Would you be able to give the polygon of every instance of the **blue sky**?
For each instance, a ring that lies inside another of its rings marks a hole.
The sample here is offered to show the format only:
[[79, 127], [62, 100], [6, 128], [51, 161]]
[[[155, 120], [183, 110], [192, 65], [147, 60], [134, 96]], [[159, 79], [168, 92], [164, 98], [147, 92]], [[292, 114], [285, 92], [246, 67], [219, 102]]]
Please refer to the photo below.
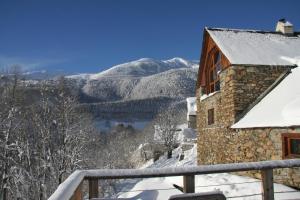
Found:
[[0, 0], [0, 67], [6, 67], [12, 64], [20, 64], [23, 68], [32, 70], [45, 69], [77, 73], [82, 72], [98, 72], [117, 64], [145, 57], [157, 59], [168, 59], [174, 57], [181, 57], [193, 60], [198, 60], [200, 55], [202, 40], [202, 34], [204, 26], [217, 27], [240, 28], [267, 30], [274, 30], [276, 21], [281, 18], [285, 18], [293, 23], [296, 30], [300, 30], [300, 1], [281, 0], [273, 1], [217, 1], [171, 0], [89, 0], [85, 1], [77, 0], [66, 1], [62, 0], [35, 0]]

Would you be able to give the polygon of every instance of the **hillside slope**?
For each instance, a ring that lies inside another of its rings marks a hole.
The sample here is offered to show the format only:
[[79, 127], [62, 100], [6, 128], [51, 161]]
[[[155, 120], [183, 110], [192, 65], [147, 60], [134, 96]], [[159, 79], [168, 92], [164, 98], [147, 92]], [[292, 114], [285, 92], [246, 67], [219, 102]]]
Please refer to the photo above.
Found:
[[190, 96], [194, 96], [197, 71], [198, 64], [194, 62], [188, 61], [181, 58], [175, 58], [168, 60], [162, 61], [146, 58], [115, 66], [103, 72], [95, 74], [84, 74], [68, 76], [68, 78], [75, 80], [82, 83], [82, 92], [83, 102], [85, 102], [92, 99], [92, 102], [98, 102], [113, 101], [128, 100], [152, 98], [162, 97], [177, 98], [184, 98]]
[[68, 76], [69, 78], [78, 79], [94, 79], [92, 80], [99, 79], [105, 77], [142, 77], [160, 73], [171, 69], [186, 68], [198, 68], [198, 63], [194, 61], [189, 61], [182, 58], [174, 58], [167, 60], [157, 60], [149, 58], [141, 58], [141, 59], [121, 64], [112, 67], [102, 72], [94, 74], [81, 74]]
[[177, 105], [177, 109], [184, 107], [186, 110], [186, 102], [184, 98], [195, 95], [195, 89], [198, 64], [195, 62], [185, 60], [181, 58], [175, 58], [161, 61], [148, 58], [144, 58], [138, 60], [118, 65], [100, 73], [92, 74], [83, 74], [67, 76], [71, 82], [79, 88], [80, 92], [80, 102], [82, 103], [79, 109], [91, 112], [97, 119], [100, 124], [105, 120], [134, 121], [139, 120], [150, 121], [161, 111], [173, 105]]
[[197, 69], [189, 68], [181, 68], [179, 69], [173, 69], [160, 73], [144, 77], [103, 77], [96, 80], [90, 80], [86, 83], [82, 89], [83, 93], [88, 96], [99, 99], [99, 101], [111, 101], [122, 100], [139, 99], [161, 97], [184, 98], [190, 96], [194, 96]]

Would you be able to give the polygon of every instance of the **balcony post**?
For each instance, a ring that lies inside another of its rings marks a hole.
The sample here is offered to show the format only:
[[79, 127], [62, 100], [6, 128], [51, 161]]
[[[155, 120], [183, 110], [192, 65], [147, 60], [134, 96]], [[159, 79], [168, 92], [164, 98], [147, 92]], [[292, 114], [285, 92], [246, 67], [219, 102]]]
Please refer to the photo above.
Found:
[[83, 182], [81, 182], [78, 186], [73, 195], [71, 199], [72, 200], [82, 200], [83, 199], [82, 190], [82, 186]]
[[264, 169], [266, 170], [261, 170], [262, 180], [263, 200], [274, 200], [274, 194], [273, 173], [273, 169]]
[[186, 193], [194, 193], [195, 191], [195, 176], [193, 175], [187, 175], [183, 176], [183, 192]]
[[98, 183], [98, 179], [88, 179], [89, 185], [89, 199], [96, 198], [100, 197], [99, 196]]

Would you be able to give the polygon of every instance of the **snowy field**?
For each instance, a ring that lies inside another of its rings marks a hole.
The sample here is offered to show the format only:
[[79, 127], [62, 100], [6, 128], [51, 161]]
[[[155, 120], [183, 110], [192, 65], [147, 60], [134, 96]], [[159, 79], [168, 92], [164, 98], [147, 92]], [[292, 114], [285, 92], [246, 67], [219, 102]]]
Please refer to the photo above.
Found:
[[[195, 187], [196, 192], [205, 192], [219, 190], [223, 192], [227, 199], [262, 199], [261, 194], [261, 181], [257, 179], [234, 175], [226, 173], [219, 174], [199, 175], [195, 177]], [[148, 200], [156, 199], [165, 200], [169, 198], [169, 196], [182, 193], [179, 190], [174, 188], [173, 184], [175, 184], [182, 187], [182, 177], [168, 177], [164, 178], [154, 178], [148, 179], [128, 180], [119, 185], [121, 189], [117, 196], [121, 198]], [[175, 166], [191, 166], [196, 165], [196, 144], [192, 149], [184, 152], [186, 158], [179, 162], [179, 156], [182, 152], [180, 147], [173, 151], [173, 158], [167, 159], [163, 156], [157, 162], [150, 161], [141, 168], [177, 167]], [[300, 192], [292, 188], [279, 184], [274, 184], [275, 194], [275, 199], [300, 199]]]

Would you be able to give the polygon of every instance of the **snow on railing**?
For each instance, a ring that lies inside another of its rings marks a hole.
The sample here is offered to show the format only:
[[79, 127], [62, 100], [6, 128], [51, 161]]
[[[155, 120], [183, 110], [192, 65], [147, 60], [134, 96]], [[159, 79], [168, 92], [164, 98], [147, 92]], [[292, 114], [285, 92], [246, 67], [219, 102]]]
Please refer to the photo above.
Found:
[[183, 191], [186, 193], [193, 193], [195, 190], [194, 176], [204, 174], [222, 173], [243, 171], [260, 170], [262, 174], [263, 195], [264, 199], [274, 199], [273, 176], [273, 169], [278, 168], [287, 168], [300, 167], [300, 159], [291, 159], [287, 160], [282, 160], [266, 161], [242, 163], [221, 164], [213, 165], [206, 165], [191, 167], [160, 168], [136, 169], [105, 169], [83, 170], [77, 170], [68, 177], [57, 189], [48, 200], [83, 200], [81, 185], [84, 180], [88, 180], [89, 184], [89, 198], [98, 198], [98, 179], [114, 179], [137, 178], [149, 178], [158, 177], [179, 176], [183, 176], [183, 180], [184, 186]]
[[56, 190], [50, 197], [48, 200], [65, 200], [72, 199], [73, 196], [78, 187], [82, 182], [84, 179], [85, 175], [85, 171], [79, 170], [77, 170], [71, 174], [64, 182], [60, 184]]

